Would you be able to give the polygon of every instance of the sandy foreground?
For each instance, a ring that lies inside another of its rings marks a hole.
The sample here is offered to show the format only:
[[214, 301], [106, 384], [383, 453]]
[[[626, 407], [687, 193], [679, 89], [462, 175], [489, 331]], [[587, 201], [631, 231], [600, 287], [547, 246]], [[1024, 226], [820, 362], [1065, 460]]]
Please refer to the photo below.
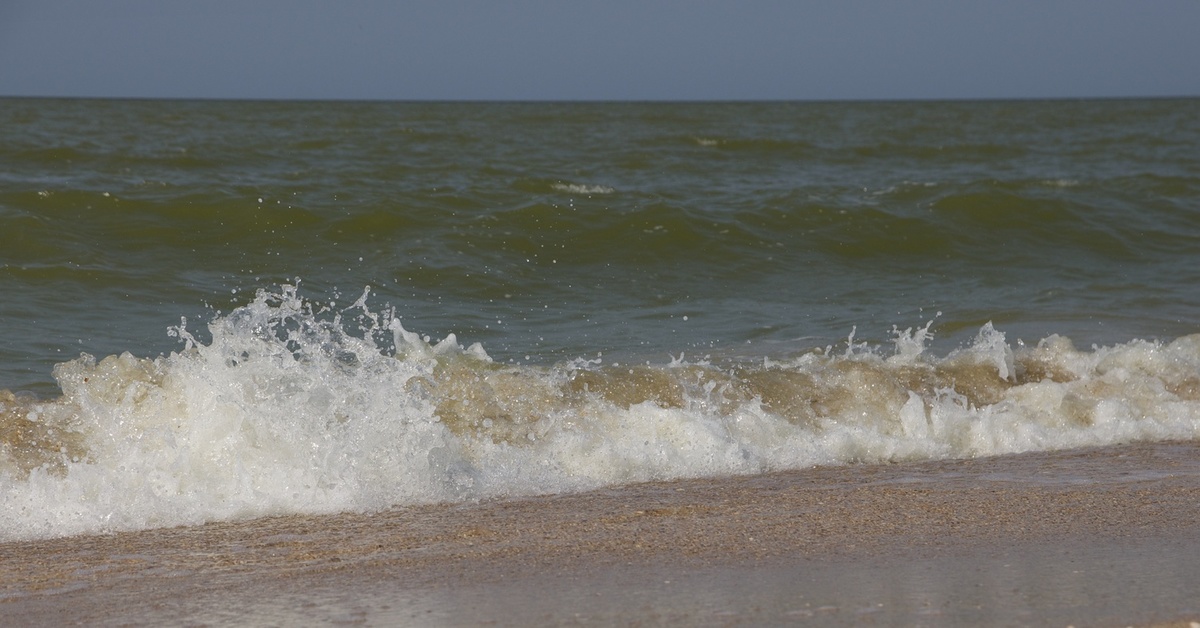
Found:
[[367, 624], [372, 625], [1049, 625], [1200, 625], [1200, 442], [1137, 445], [961, 461], [823, 468], [738, 478], [652, 483], [576, 494], [470, 504], [409, 507], [368, 515], [295, 516], [108, 535], [0, 544], [0, 625], [129, 624], [219, 625]]

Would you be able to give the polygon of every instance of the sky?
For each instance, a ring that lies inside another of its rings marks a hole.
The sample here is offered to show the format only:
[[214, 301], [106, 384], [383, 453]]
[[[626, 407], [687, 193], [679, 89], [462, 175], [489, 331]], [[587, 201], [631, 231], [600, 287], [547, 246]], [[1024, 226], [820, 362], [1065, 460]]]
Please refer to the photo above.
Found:
[[953, 0], [0, 0], [0, 96], [303, 99], [465, 100], [817, 100], [1049, 98], [1200, 96], [1200, 0]]

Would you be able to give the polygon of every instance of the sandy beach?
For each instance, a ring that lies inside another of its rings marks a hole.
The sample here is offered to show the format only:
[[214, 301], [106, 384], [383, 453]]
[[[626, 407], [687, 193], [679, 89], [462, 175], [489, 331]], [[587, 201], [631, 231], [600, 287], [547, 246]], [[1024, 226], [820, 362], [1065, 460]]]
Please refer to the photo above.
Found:
[[1200, 614], [1200, 443], [1184, 442], [1007, 456], [975, 460], [820, 468], [747, 477], [651, 483], [579, 494], [468, 504], [400, 508], [381, 513], [269, 519], [0, 545], [0, 607], [5, 625], [125, 624], [264, 625], [323, 623], [438, 625], [658, 624], [707, 625], [806, 623], [826, 625], [1190, 625]]

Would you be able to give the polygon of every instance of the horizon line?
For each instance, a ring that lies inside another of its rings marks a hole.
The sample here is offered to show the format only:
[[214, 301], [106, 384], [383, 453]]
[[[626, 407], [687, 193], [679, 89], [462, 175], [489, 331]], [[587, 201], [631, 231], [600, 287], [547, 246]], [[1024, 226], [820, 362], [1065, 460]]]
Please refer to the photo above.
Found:
[[300, 103], [393, 104], [774, 104], [798, 104], [943, 103], [1127, 101], [1148, 100], [1187, 100], [1200, 99], [1200, 94], [1187, 95], [1087, 96], [983, 97], [837, 98], [685, 98], [673, 99], [639, 98], [622, 99], [592, 98], [397, 98], [309, 98], [156, 96], [20, 95], [0, 94], [0, 100], [63, 100], [96, 101], [195, 102]]

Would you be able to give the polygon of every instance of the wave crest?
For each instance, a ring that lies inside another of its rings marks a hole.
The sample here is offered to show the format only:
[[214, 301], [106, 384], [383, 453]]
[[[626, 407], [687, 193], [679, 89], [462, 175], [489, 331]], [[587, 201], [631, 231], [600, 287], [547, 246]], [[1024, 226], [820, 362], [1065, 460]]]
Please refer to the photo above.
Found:
[[63, 396], [46, 401], [0, 392], [1, 538], [18, 539], [153, 527], [276, 514], [379, 510], [393, 505], [568, 491], [646, 480], [753, 473], [818, 465], [976, 456], [1200, 436], [1200, 334], [1165, 343], [1138, 340], [1081, 352], [1066, 338], [1051, 335], [1034, 346], [1013, 346], [989, 322], [969, 344], [941, 358], [926, 351], [932, 324], [896, 332], [892, 345], [873, 346], [849, 340], [789, 359], [716, 363], [679, 356], [664, 364], [605, 362], [602, 356], [545, 366], [497, 364], [479, 344], [464, 347], [453, 334], [437, 342], [406, 330], [391, 310], [371, 311], [368, 289], [352, 306], [341, 310], [303, 300], [294, 287], [259, 292], [253, 302], [209, 323], [210, 342], [199, 341], [182, 323], [175, 331], [185, 348], [154, 360], [125, 354], [96, 359], [85, 355], [55, 368]]

